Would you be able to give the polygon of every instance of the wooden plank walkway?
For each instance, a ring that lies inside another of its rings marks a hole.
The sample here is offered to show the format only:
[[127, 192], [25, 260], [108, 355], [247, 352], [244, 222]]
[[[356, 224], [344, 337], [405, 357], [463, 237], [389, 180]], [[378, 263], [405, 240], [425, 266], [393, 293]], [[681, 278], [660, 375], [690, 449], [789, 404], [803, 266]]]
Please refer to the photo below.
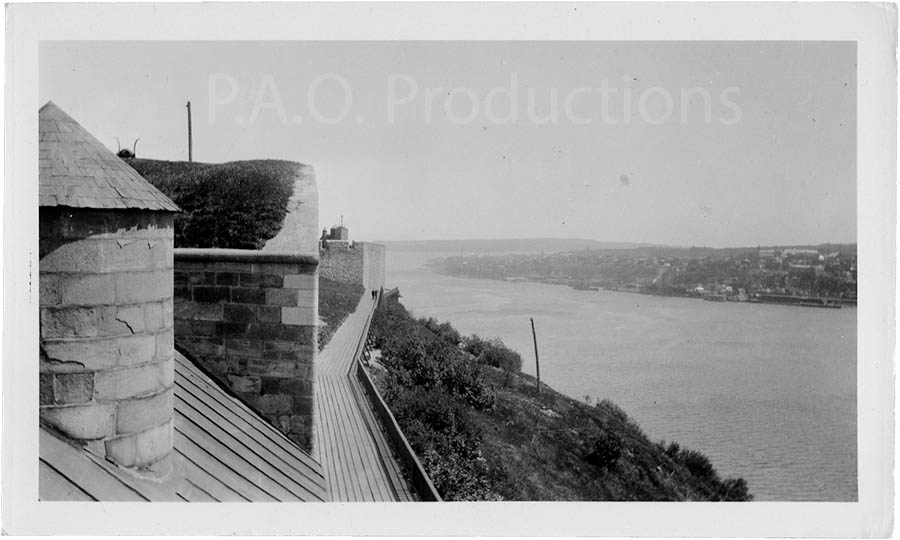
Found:
[[326, 347], [319, 355], [316, 367], [316, 433], [314, 450], [323, 467], [331, 500], [337, 502], [410, 501], [414, 499], [379, 424], [375, 418], [355, 376], [356, 354], [375, 303], [367, 291], [352, 314], [348, 316]]

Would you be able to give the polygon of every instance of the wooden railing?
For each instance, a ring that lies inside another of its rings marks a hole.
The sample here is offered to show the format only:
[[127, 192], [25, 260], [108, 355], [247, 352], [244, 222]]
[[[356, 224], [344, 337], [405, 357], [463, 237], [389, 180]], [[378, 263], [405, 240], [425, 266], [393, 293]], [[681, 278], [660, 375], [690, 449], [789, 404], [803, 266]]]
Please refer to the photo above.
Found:
[[378, 419], [391, 442], [400, 463], [410, 480], [411, 486], [421, 501], [443, 502], [441, 498], [433, 484], [404, 435], [401, 428], [377, 389], [374, 383], [361, 361], [363, 355], [376, 302], [368, 314], [356, 351], [351, 371], [356, 370], [355, 374]]

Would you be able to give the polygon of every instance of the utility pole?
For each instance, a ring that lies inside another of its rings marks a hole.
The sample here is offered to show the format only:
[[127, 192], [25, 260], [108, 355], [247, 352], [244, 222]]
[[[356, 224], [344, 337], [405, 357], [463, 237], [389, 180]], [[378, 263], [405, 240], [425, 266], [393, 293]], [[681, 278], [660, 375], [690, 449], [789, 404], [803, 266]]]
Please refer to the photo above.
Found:
[[539, 361], [538, 348], [535, 328], [533, 318], [530, 318], [534, 345], [536, 365], [537, 391], [540, 393], [540, 374]]
[[186, 105], [187, 111], [188, 140], [188, 154], [189, 162], [192, 162], [192, 137], [191, 114], [191, 104], [189, 100]]

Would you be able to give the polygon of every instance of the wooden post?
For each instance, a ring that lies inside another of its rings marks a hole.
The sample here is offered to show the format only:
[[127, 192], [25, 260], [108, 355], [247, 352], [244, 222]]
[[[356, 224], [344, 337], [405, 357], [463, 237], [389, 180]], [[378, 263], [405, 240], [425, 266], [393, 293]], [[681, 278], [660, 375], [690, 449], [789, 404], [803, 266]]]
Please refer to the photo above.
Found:
[[536, 366], [537, 390], [540, 394], [540, 374], [539, 361], [538, 348], [535, 328], [533, 318], [530, 318], [533, 337], [535, 354]]
[[187, 110], [188, 134], [188, 157], [189, 162], [192, 162], [192, 136], [191, 113], [191, 104], [189, 100], [186, 105]]

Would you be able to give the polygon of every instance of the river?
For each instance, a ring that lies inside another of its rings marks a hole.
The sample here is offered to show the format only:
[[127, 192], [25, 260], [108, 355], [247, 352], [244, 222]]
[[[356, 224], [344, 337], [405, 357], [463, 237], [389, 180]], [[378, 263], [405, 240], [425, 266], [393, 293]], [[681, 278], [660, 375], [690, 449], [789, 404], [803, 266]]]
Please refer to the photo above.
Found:
[[449, 277], [424, 268], [427, 259], [452, 255], [438, 252], [394, 252], [388, 248], [386, 286], [399, 286], [403, 304], [416, 315], [448, 320], [463, 333], [499, 338], [523, 355], [525, 371], [534, 375], [534, 356], [529, 318], [534, 317], [538, 335], [542, 381], [575, 399], [609, 399], [621, 406], [653, 440], [673, 441], [706, 454], [722, 476], [742, 476], [758, 501], [857, 501], [856, 384], [856, 308], [824, 309], [762, 304], [713, 302], [608, 291], [579, 291], [564, 286]]

